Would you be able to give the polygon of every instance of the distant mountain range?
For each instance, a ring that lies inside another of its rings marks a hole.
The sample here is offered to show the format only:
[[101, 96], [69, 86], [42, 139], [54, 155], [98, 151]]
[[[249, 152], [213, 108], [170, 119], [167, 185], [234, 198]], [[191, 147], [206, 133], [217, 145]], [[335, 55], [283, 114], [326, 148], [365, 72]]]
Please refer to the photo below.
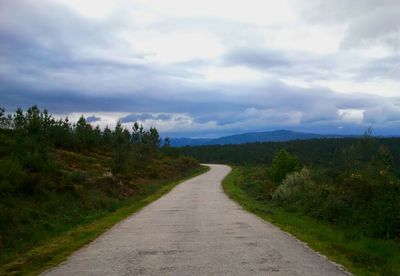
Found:
[[189, 146], [212, 145], [240, 144], [248, 143], [261, 142], [281, 141], [300, 140], [314, 139], [327, 138], [335, 138], [344, 137], [346, 136], [334, 135], [323, 135], [319, 134], [298, 132], [286, 130], [275, 130], [277, 131], [257, 132], [247, 133], [228, 136], [222, 136], [224, 137], [210, 139], [204, 138], [171, 138], [171, 145], [177, 147]]

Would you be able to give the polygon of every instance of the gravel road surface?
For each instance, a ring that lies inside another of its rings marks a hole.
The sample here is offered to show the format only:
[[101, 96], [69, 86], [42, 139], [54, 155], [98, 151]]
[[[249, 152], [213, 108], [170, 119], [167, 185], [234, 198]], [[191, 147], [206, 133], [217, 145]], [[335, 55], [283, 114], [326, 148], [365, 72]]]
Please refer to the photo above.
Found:
[[224, 194], [220, 185], [221, 180], [229, 173], [230, 167], [222, 165], [210, 165], [211, 171], [180, 184], [169, 193], [113, 227], [93, 242], [74, 253], [66, 262], [44, 273], [44, 275], [309, 275], [347, 275], [344, 271], [292, 237], [284, 233], [274, 226], [245, 211]]

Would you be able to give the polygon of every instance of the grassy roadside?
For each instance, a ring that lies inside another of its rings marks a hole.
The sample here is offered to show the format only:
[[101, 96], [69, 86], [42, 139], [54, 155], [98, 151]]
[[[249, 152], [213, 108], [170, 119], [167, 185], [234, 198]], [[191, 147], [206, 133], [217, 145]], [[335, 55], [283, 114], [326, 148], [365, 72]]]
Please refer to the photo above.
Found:
[[118, 209], [114, 212], [97, 219], [90, 223], [78, 227], [46, 242], [20, 255], [12, 261], [1, 266], [0, 271], [0, 275], [18, 274], [29, 275], [36, 275], [45, 270], [63, 261], [74, 251], [93, 240], [105, 231], [123, 219], [131, 215], [150, 203], [156, 200], [171, 190], [178, 184], [186, 180], [201, 174], [209, 170], [209, 167], [203, 166], [193, 171], [183, 179], [163, 184], [159, 186], [156, 190], [146, 194], [142, 194], [140, 198], [136, 197], [131, 200], [126, 202], [126, 205]]
[[307, 243], [310, 247], [327, 256], [331, 260], [343, 265], [349, 271], [357, 275], [400, 275], [400, 247], [396, 242], [369, 238], [352, 235], [351, 230], [336, 227], [309, 217], [285, 210], [265, 201], [261, 201], [248, 193], [240, 187], [241, 177], [241, 168], [234, 166], [232, 171], [223, 181], [222, 185], [226, 194], [241, 205], [245, 209], [270, 222], [279, 227], [283, 230], [292, 234], [301, 240]]

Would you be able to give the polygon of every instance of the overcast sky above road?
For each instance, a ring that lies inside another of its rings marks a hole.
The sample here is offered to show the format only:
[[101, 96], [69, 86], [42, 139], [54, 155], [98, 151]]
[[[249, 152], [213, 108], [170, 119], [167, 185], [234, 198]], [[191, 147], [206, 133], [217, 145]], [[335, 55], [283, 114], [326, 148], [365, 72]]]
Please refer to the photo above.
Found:
[[263, 130], [286, 129], [323, 133], [361, 133], [371, 125], [377, 134], [400, 134], [400, 0], [337, 0], [333, 1], [303, 0], [271, 1], [261, 0], [232, 1], [224, 0], [168, 0], [103, 1], [97, 0], [0, 0], [0, 105], [9, 111], [36, 104], [54, 114], [75, 119], [82, 114], [94, 125], [114, 125], [118, 119], [128, 127], [136, 120], [147, 126], [156, 126], [162, 134], [173, 136], [204, 137]]

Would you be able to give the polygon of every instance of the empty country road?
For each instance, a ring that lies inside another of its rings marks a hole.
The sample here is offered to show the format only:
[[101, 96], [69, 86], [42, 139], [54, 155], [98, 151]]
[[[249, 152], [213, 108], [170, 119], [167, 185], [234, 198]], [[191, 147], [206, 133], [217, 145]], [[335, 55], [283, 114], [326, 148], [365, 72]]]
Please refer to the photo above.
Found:
[[180, 184], [169, 193], [113, 227], [93, 242], [71, 255], [69, 259], [60, 265], [44, 273], [44, 275], [346, 275], [344, 271], [299, 242], [272, 225], [245, 211], [225, 195], [220, 183], [230, 170], [229, 166], [219, 165], [210, 165], [211, 171]]

